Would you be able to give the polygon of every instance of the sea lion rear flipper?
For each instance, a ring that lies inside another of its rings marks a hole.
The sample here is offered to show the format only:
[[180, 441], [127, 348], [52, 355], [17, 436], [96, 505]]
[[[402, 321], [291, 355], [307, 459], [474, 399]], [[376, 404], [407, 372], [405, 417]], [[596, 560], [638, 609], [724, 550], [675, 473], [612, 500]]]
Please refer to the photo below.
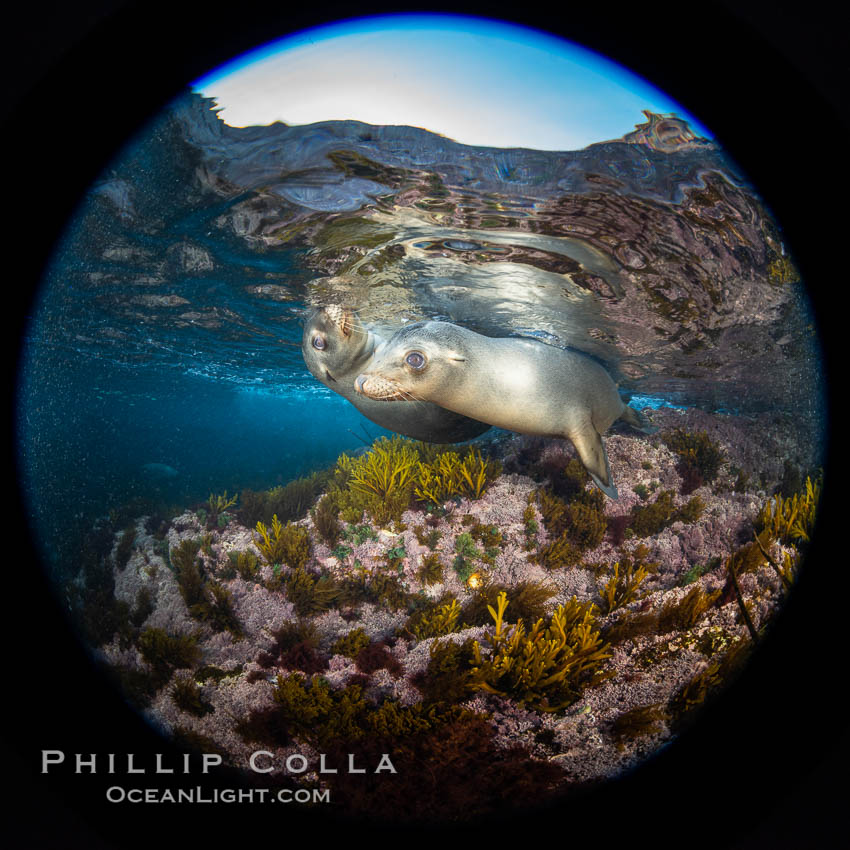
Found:
[[642, 413], [625, 404], [623, 411], [619, 417], [629, 425], [645, 434], [652, 434], [657, 432], [658, 428], [652, 425], [646, 417]]
[[608, 496], [613, 499], [618, 499], [618, 492], [613, 480], [607, 455], [601, 437], [589, 422], [581, 431], [570, 435], [572, 441], [579, 455], [580, 459], [596, 485]]

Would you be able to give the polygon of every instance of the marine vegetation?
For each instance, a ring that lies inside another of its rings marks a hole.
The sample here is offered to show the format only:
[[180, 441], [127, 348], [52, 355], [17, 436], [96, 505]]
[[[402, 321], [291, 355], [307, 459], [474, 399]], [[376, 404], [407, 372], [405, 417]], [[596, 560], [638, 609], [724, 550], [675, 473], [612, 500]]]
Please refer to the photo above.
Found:
[[170, 692], [173, 701], [179, 709], [195, 716], [200, 717], [213, 712], [214, 708], [208, 701], [204, 700], [200, 690], [194, 678], [187, 676], [177, 676]]
[[456, 451], [443, 451], [430, 462], [419, 461], [417, 469], [417, 479], [413, 489], [418, 500], [435, 505], [440, 505], [451, 499], [461, 496], [465, 496], [471, 499], [480, 499], [484, 494], [489, 483], [497, 477], [501, 470], [499, 464], [493, 461], [485, 461], [477, 449], [470, 447], [462, 459]]
[[298, 615], [303, 617], [310, 616], [328, 610], [341, 594], [340, 588], [333, 578], [327, 575], [317, 575], [303, 567], [299, 566], [280, 580], [280, 584], [285, 590], [287, 598], [293, 605]]
[[451, 600], [429, 611], [424, 611], [410, 618], [407, 629], [419, 640], [447, 635], [458, 630], [461, 611], [460, 605], [453, 597]]
[[202, 545], [200, 540], [185, 539], [171, 550], [170, 559], [175, 572], [179, 590], [192, 618], [208, 623], [215, 631], [230, 631], [236, 639], [241, 636], [242, 630], [233, 610], [231, 592], [221, 584], [206, 575], [199, 555]]
[[155, 603], [154, 596], [150, 589], [146, 586], [141, 586], [137, 592], [135, 602], [135, 607], [129, 615], [130, 622], [134, 627], [139, 628], [155, 609]]
[[611, 732], [618, 749], [624, 750], [624, 741], [640, 736], [650, 735], [661, 731], [665, 718], [665, 713], [659, 703], [636, 707], [623, 713], [612, 722]]
[[462, 455], [450, 449], [415, 442], [396, 435], [390, 438], [383, 437], [376, 441], [368, 452], [358, 458], [342, 454], [338, 460], [334, 481], [343, 518], [349, 522], [359, 523], [365, 510], [379, 525], [393, 521], [400, 522], [401, 515], [415, 499], [438, 507], [447, 501], [465, 496], [474, 499], [481, 498], [490, 482], [500, 473], [500, 466], [496, 461], [485, 460], [476, 448], [469, 446]]
[[426, 531], [424, 525], [417, 525], [413, 530], [420, 544], [426, 546], [432, 551], [436, 549], [437, 544], [441, 538], [441, 532], [437, 529], [432, 528]]
[[370, 451], [360, 457], [352, 457], [342, 453], [337, 462], [337, 481], [343, 480], [346, 490], [342, 492], [349, 498], [340, 498], [346, 519], [355, 522], [359, 521], [364, 510], [369, 512], [378, 524], [382, 525], [393, 519], [399, 519], [409, 503], [418, 456], [412, 442], [396, 435], [391, 438], [381, 438], [374, 443]]
[[537, 561], [550, 570], [571, 566], [579, 562], [584, 551], [597, 545], [602, 541], [608, 527], [608, 520], [602, 509], [603, 496], [600, 491], [579, 491], [569, 503], [550, 489], [541, 489], [538, 495], [540, 510], [544, 524], [550, 536], [549, 542], [539, 549]]
[[318, 502], [312, 513], [313, 522], [319, 534], [329, 547], [334, 548], [342, 535], [342, 528], [339, 521], [339, 505], [332, 494], [326, 494]]
[[332, 654], [341, 654], [353, 658], [372, 641], [363, 628], [356, 628], [340, 638], [332, 645], [331, 650]]
[[272, 517], [276, 515], [284, 522], [302, 518], [321, 493], [325, 491], [333, 475], [333, 470], [321, 470], [307, 477], [296, 479], [284, 485], [260, 492], [249, 490], [243, 490], [240, 499], [239, 519], [248, 528], [254, 527], [261, 521], [268, 526], [272, 521]]
[[442, 580], [443, 572], [443, 565], [435, 552], [432, 552], [422, 558], [419, 569], [418, 576], [420, 580], [426, 585], [436, 584]]
[[[106, 641], [100, 650], [131, 700], [175, 734], [238, 754], [247, 740], [287, 751], [319, 749], [340, 773], [294, 775], [282, 766], [268, 779], [296, 787], [328, 789], [341, 811], [401, 817], [400, 812], [433, 813], [439, 818], [505, 810], [515, 789], [532, 802], [616, 775], [671, 739], [696, 709], [727, 683], [737, 663], [768, 628], [784, 594], [766, 564], [772, 564], [788, 586], [812, 532], [820, 483], [777, 490], [777, 463], [734, 494], [728, 486], [683, 497], [662, 482], [677, 481], [677, 457], [655, 439], [611, 444], [638, 478], [623, 480], [626, 509], [606, 501], [559, 442], [540, 440], [535, 461], [488, 490], [484, 449], [423, 445], [396, 436], [339, 461], [316, 493], [302, 481], [300, 516], [261, 512], [250, 526], [235, 522], [202, 530], [186, 508], [152, 535], [139, 534], [123, 572], [115, 558], [127, 524], [112, 525], [83, 567], [92, 605], [82, 610], [92, 634]], [[730, 462], [749, 467], [761, 444], [759, 435], [742, 447], [729, 437]], [[499, 435], [491, 444], [509, 466], [527, 440]], [[228, 627], [228, 611], [245, 611], [240, 644], [213, 631]], [[268, 510], [284, 487], [248, 498], [248, 508]], [[381, 753], [390, 753], [399, 775], [374, 775]], [[662, 413], [662, 422], [708, 421], [704, 414]], [[368, 774], [345, 778], [349, 753]], [[696, 521], [700, 525], [677, 536], [670, 524]], [[731, 485], [739, 467], [723, 467], [723, 481]], [[84, 598], [71, 587], [68, 594], [78, 608]], [[789, 467], [782, 486], [791, 486], [794, 470]]]
[[573, 566], [581, 562], [582, 550], [564, 534], [541, 547], [536, 556], [538, 562], [547, 569], [553, 570]]
[[259, 653], [256, 660], [259, 665], [266, 669], [277, 666], [289, 669], [297, 669], [309, 674], [321, 672], [327, 668], [327, 657], [318, 652], [319, 638], [314, 624], [304, 619], [294, 622], [285, 622], [271, 633], [274, 643], [265, 650]]
[[169, 678], [173, 669], [191, 668], [196, 666], [201, 656], [197, 635], [170, 635], [164, 629], [150, 627], [142, 631], [137, 641], [137, 647], [143, 658], [153, 669], [157, 673], [163, 674], [165, 679]]
[[225, 527], [229, 518], [225, 511], [236, 504], [237, 500], [237, 495], [229, 498], [226, 490], [220, 495], [210, 494], [208, 501], [208, 507], [206, 524], [207, 528]]
[[132, 525], [126, 528], [121, 537], [116, 548], [114, 557], [115, 565], [118, 570], [123, 570], [129, 561], [135, 541], [136, 535], [136, 527]]
[[495, 583], [486, 583], [467, 599], [463, 606], [463, 623], [472, 626], [488, 625], [491, 621], [490, 608], [497, 606], [499, 593], [506, 593], [509, 608], [512, 613], [508, 618], [511, 623], [520, 618], [528, 622], [535, 622], [546, 614], [548, 600], [557, 593], [557, 589], [548, 583], [524, 580], [511, 586]]
[[638, 537], [647, 537], [655, 535], [675, 522], [680, 521], [687, 523], [695, 522], [701, 515], [705, 506], [700, 496], [694, 496], [684, 505], [678, 508], [674, 506], [674, 496], [673, 491], [666, 490], [661, 492], [653, 503], [646, 505], [636, 505], [631, 511], [628, 522], [628, 528]]
[[712, 593], [707, 593], [697, 584], [678, 603], [668, 603], [663, 607], [658, 616], [658, 629], [660, 633], [668, 633], [674, 631], [685, 631], [694, 627], [708, 610], [716, 603], [722, 592], [718, 590]]
[[537, 545], [537, 535], [539, 531], [539, 525], [537, 521], [536, 514], [533, 504], [528, 504], [523, 513], [523, 525], [525, 540], [525, 547], [527, 551], [533, 550]]
[[679, 458], [677, 470], [682, 478], [681, 494], [687, 495], [699, 487], [714, 481], [725, 458], [724, 453], [710, 438], [705, 431], [693, 433], [681, 428], [675, 428], [663, 435], [664, 442]]
[[636, 566], [630, 562], [623, 564], [621, 569], [621, 562], [614, 562], [612, 575], [600, 591], [603, 605], [603, 612], [607, 614], [636, 600], [640, 586], [649, 574], [645, 566]]
[[770, 537], [795, 546], [809, 542], [814, 529], [818, 502], [820, 497], [821, 485], [820, 479], [813, 483], [807, 476], [804, 492], [796, 493], [790, 498], [784, 498], [780, 493], [768, 500], [763, 507], [757, 519], [757, 527], [768, 532]]
[[269, 564], [285, 564], [295, 569], [305, 565], [310, 556], [311, 548], [311, 541], [307, 530], [289, 521], [284, 527], [275, 514], [272, 520], [271, 529], [268, 529], [262, 521], [257, 522], [256, 531], [259, 536], [255, 539], [255, 543]]
[[468, 698], [475, 689], [470, 677], [474, 659], [473, 640], [470, 638], [461, 643], [452, 640], [432, 641], [429, 652], [429, 662], [426, 670], [415, 675], [412, 680], [423, 696], [425, 702], [460, 702]]
[[674, 632], [684, 632], [693, 628], [718, 601], [722, 595], [722, 591], [707, 593], [697, 584], [681, 600], [668, 602], [660, 609], [652, 609], [622, 615], [605, 629], [603, 633], [605, 639], [612, 645], [644, 635], [668, 634]]
[[480, 558], [482, 554], [476, 547], [471, 534], [468, 532], [463, 532], [456, 537], [455, 544], [455, 549], [456, 555], [453, 561], [452, 565], [459, 578], [463, 582], [467, 582], [475, 571], [475, 566], [470, 560]]
[[489, 651], [485, 656], [478, 641], [474, 643], [474, 666], [471, 672], [471, 680], [475, 688], [503, 696], [511, 696], [521, 704], [549, 712], [558, 711], [576, 700], [584, 689], [601, 681], [604, 676], [600, 671], [601, 663], [610, 656], [596, 626], [595, 604], [578, 602], [574, 596], [566, 605], [558, 605], [546, 627], [541, 617], [527, 633], [521, 618], [511, 630], [504, 628], [503, 617], [508, 604], [506, 592], [498, 595], [496, 609], [489, 607], [490, 613], [495, 623], [495, 631], [488, 637]]
[[301, 672], [278, 676], [273, 696], [275, 704], [273, 708], [256, 712], [239, 726], [244, 740], [280, 745], [288, 743], [293, 737], [324, 749], [335, 741], [353, 742], [365, 737], [388, 736], [396, 739], [436, 728], [449, 719], [462, 716], [468, 712], [460, 707], [437, 704], [426, 706], [420, 703], [404, 706], [389, 698], [377, 707], [365, 699], [361, 684], [353, 684], [334, 690], [321, 676], [313, 676], [308, 680]]
[[750, 655], [753, 644], [744, 638], [736, 642], [722, 658], [711, 660], [706, 666], [683, 685], [674, 695], [669, 704], [668, 710], [670, 715], [672, 728], [677, 731], [690, 722], [694, 715], [694, 711], [699, 708], [711, 698], [722, 690], [737, 676]]
[[230, 552], [228, 556], [230, 562], [235, 572], [239, 574], [242, 579], [246, 581], [256, 580], [259, 575], [259, 562], [255, 553], [250, 550], [240, 550]]
[[403, 561], [407, 554], [406, 550], [403, 545], [397, 545], [388, 549], [384, 556], [386, 560], [387, 566], [400, 572], [403, 568]]

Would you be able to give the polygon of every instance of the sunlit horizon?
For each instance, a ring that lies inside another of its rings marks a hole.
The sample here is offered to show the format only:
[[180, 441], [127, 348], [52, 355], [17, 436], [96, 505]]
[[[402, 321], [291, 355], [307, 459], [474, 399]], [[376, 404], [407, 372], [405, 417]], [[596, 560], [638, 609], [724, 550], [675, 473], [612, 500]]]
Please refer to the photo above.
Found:
[[642, 110], [679, 115], [700, 136], [712, 135], [690, 114], [648, 82], [605, 57], [563, 39], [525, 27], [492, 20], [449, 15], [391, 15], [352, 20], [300, 32], [272, 42], [224, 64], [192, 84], [195, 91], [216, 101], [222, 121], [233, 127], [269, 125], [277, 121], [296, 126], [334, 120], [355, 120], [375, 125], [404, 125], [424, 128], [467, 145], [561, 151], [580, 149], [594, 143], [622, 137], [645, 119]]

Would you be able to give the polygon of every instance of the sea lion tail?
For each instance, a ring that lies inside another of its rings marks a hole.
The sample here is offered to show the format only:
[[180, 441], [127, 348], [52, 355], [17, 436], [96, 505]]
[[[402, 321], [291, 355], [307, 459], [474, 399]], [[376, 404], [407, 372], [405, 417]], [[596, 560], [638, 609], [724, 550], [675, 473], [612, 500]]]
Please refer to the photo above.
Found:
[[626, 404], [620, 418], [625, 422], [637, 430], [645, 434], [651, 434], [656, 433], [659, 429], [651, 424], [647, 417], [642, 413]]

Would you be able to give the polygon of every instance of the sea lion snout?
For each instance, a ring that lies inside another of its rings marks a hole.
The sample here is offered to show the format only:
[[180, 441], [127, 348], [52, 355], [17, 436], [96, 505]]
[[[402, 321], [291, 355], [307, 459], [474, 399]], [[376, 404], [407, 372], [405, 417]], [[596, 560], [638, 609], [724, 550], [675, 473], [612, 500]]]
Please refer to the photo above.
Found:
[[355, 392], [376, 401], [388, 401], [409, 400], [413, 398], [412, 394], [406, 393], [396, 384], [380, 375], [362, 373], [354, 381]]
[[346, 337], [351, 335], [354, 325], [354, 316], [351, 310], [335, 305], [326, 305], [323, 309], [328, 318], [337, 328], [342, 335]]

